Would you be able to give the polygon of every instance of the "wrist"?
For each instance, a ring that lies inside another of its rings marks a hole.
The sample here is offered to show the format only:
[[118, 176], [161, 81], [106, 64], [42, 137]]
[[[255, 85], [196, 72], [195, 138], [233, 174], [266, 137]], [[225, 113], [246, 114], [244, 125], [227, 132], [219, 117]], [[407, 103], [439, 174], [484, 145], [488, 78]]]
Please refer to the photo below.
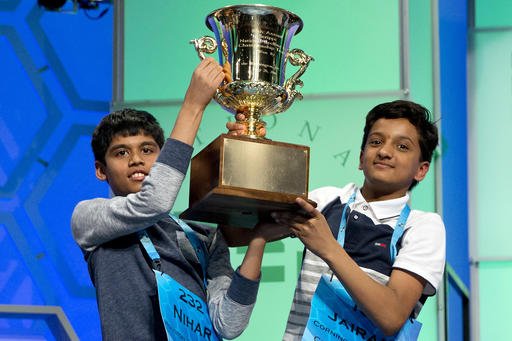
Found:
[[321, 258], [325, 261], [327, 265], [332, 266], [335, 261], [339, 259], [340, 255], [341, 254], [345, 252], [343, 248], [337, 241], [338, 240], [332, 240], [334, 241], [328, 244], [324, 249], [324, 250], [323, 254], [319, 257]]
[[256, 246], [263, 247], [266, 245], [267, 241], [263, 236], [259, 235], [255, 235], [251, 240], [249, 243], [250, 246]]
[[191, 100], [186, 97], [185, 97], [184, 101], [182, 104], [181, 108], [181, 112], [190, 114], [194, 116], [198, 116], [202, 114], [204, 111], [206, 106], [201, 104], [198, 104], [197, 101]]

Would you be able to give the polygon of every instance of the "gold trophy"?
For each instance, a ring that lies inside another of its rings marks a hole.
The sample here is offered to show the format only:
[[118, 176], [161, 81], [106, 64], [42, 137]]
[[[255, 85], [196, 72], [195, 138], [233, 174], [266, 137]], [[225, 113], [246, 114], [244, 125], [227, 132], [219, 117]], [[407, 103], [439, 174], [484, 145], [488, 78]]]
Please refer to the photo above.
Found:
[[[252, 228], [259, 221], [269, 220], [271, 211], [298, 210], [295, 197], [301, 197], [307, 200], [309, 171], [309, 147], [273, 141], [259, 135], [259, 130], [266, 125], [260, 117], [286, 111], [297, 98], [302, 100], [302, 95], [295, 88], [304, 84], [299, 78], [306, 70], [312, 58], [300, 49], [289, 50], [291, 38], [302, 30], [303, 22], [297, 15], [280, 8], [263, 5], [235, 5], [217, 9], [206, 16], [206, 25], [215, 34], [215, 39], [207, 36], [192, 41], [200, 58], [217, 51], [220, 64], [229, 66], [232, 80], [218, 89], [214, 98], [224, 109], [234, 114], [241, 112], [245, 114], [246, 136], [221, 135], [212, 142], [192, 159], [189, 208], [179, 216], [184, 219], [203, 221], [241, 227]], [[299, 68], [289, 79], [284, 79], [287, 61]]]

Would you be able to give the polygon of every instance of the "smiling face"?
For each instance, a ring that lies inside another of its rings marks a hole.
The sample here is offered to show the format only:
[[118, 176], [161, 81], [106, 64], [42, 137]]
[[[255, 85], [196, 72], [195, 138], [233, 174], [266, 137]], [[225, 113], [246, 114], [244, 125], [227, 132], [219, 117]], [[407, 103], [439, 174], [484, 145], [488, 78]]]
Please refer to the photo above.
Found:
[[130, 136], [125, 136], [118, 134], [113, 137], [105, 155], [105, 164], [99, 161], [95, 161], [96, 175], [98, 179], [107, 181], [115, 195], [122, 196], [140, 191], [143, 180], [149, 173], [151, 167], [158, 157], [160, 150], [159, 146], [152, 136], [141, 134]]
[[390, 119], [381, 118], [374, 123], [368, 135], [365, 146], [360, 155], [359, 169], [363, 170], [365, 178], [363, 186], [361, 190], [365, 199], [369, 201], [393, 199], [404, 196], [414, 180], [421, 181], [425, 176], [429, 168], [429, 162], [421, 161], [421, 152], [418, 133], [415, 127], [406, 118]]

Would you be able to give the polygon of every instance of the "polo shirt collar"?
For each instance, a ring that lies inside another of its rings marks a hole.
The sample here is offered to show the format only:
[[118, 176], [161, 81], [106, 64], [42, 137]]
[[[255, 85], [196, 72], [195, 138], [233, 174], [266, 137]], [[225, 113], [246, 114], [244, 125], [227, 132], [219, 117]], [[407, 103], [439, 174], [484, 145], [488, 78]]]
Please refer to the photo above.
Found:
[[376, 218], [380, 220], [387, 219], [399, 216], [402, 210], [409, 200], [409, 191], [404, 196], [399, 198], [381, 201], [376, 201], [369, 203], [365, 200], [359, 188], [358, 188], [355, 199], [354, 203], [359, 207], [361, 205], [368, 205], [371, 209]]

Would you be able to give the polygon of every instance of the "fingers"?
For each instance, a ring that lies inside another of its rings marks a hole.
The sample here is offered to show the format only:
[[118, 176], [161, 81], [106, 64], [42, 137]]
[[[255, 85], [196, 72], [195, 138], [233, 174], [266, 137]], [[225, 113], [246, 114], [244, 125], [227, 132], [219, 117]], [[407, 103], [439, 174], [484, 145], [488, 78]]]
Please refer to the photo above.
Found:
[[243, 122], [246, 118], [246, 117], [244, 113], [248, 110], [246, 107], [242, 107], [237, 109], [237, 113], [235, 116], [236, 122], [228, 122], [227, 121], [226, 126], [230, 135], [245, 135], [247, 130], [247, 126], [244, 124], [240, 122]]
[[250, 116], [249, 113], [249, 107], [245, 105], [242, 105], [236, 109], [236, 113], [235, 118], [237, 121], [245, 121], [248, 117], [246, 116]]
[[229, 122], [226, 123], [226, 128], [227, 126], [228, 130], [243, 130], [245, 127], [245, 125], [241, 123], [229, 121]]
[[[228, 134], [236, 136], [239, 135], [246, 135], [247, 133], [247, 125], [236, 122], [228, 122], [226, 123], [226, 127], [228, 130]], [[261, 128], [258, 132], [259, 137], [260, 136], [265, 136], [266, 132], [266, 128]]]
[[245, 114], [242, 113], [243, 108], [241, 109], [237, 109], [237, 114], [235, 115], [235, 119], [238, 121], [244, 121], [246, 117], [245, 118]]
[[308, 218], [305, 217], [294, 213], [288, 212], [275, 212], [271, 214], [273, 215], [272, 216], [277, 223], [284, 226], [293, 227], [297, 228], [303, 226], [309, 222]]
[[243, 135], [246, 129], [246, 126], [243, 124], [235, 122], [228, 122], [226, 123], [226, 127], [228, 130], [228, 134], [236, 136], [237, 135]]
[[207, 73], [214, 69], [218, 69], [216, 70], [222, 72], [222, 68], [213, 58], [209, 57], [208, 57], [204, 59], [203, 59], [196, 68], [196, 72], [197, 71], [201, 73], [205, 72]]
[[185, 96], [184, 105], [198, 107], [201, 111], [206, 107], [214, 95], [224, 76], [221, 66], [212, 58], [209, 57], [202, 60], [193, 72], [191, 80]]
[[294, 227], [290, 227], [291, 235], [300, 239], [301, 237], [301, 229]]
[[317, 229], [316, 225], [322, 220], [323, 215], [305, 200], [300, 197], [296, 199], [297, 203], [306, 214], [305, 215], [295, 212], [280, 211], [272, 213], [271, 215], [276, 222], [281, 225], [287, 226], [294, 235], [300, 238], [310, 234], [313, 231]]
[[291, 233], [289, 228], [285, 226], [274, 223], [267, 222], [263, 222], [258, 224], [254, 230], [256, 235], [263, 237], [267, 242], [275, 241], [278, 240], [289, 237]]
[[208, 68], [207, 78], [210, 82], [210, 84], [216, 87], [220, 86], [222, 82], [224, 79], [225, 75], [220, 65], [210, 64]]
[[[248, 112], [250, 108], [244, 107], [242, 107], [237, 109], [237, 114], [236, 112], [235, 119], [239, 122], [243, 122], [246, 120], [250, 113]], [[266, 129], [264, 125], [262, 127], [258, 128], [257, 135], [262, 137], [266, 136]], [[244, 135], [246, 131], [246, 127], [244, 131], [245, 132], [240, 132], [241, 134], [239, 135]]]
[[211, 57], [207, 57], [201, 61], [196, 70], [196, 71], [200, 77], [202, 74], [206, 82], [213, 86], [218, 87], [221, 83], [225, 76], [223, 68]]
[[200, 62], [197, 68], [200, 69], [205, 69], [213, 65], [214, 66], [219, 66], [222, 71], [222, 68], [218, 62], [214, 59], [211, 57], [207, 57], [200, 61]]
[[322, 214], [321, 213], [320, 211], [319, 211], [309, 203], [305, 200], [299, 197], [294, 201], [310, 216], [313, 217], [317, 217]]
[[274, 225], [272, 232], [274, 236], [279, 234], [279, 238], [275, 238], [275, 237], [267, 239], [267, 241], [271, 241], [289, 237], [293, 238], [298, 237], [303, 229], [305, 223], [304, 219], [295, 220], [292, 216], [286, 215], [281, 215], [281, 211], [279, 214], [272, 214], [276, 223], [277, 223], [277, 229]]

